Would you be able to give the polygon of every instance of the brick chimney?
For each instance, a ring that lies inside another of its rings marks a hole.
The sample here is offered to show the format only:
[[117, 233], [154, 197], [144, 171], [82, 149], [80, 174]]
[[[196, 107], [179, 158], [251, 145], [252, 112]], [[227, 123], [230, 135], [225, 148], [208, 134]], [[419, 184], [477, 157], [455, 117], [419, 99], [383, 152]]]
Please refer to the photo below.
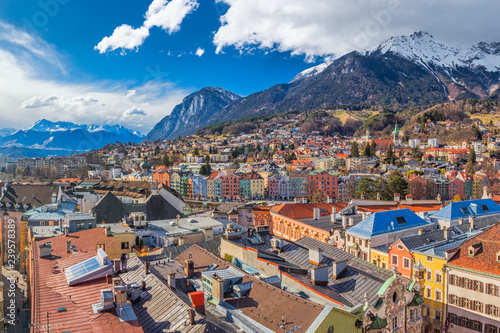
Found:
[[71, 240], [69, 239], [70, 240], [66, 240], [66, 251], [67, 253], [71, 253]]
[[223, 302], [224, 300], [224, 291], [225, 293], [224, 286], [224, 279], [220, 278], [215, 272], [212, 276], [212, 297], [219, 303]]
[[184, 262], [184, 273], [187, 277], [195, 275], [194, 274], [194, 261], [192, 258], [192, 254], [193, 253], [189, 252], [189, 257]]
[[167, 274], [167, 278], [168, 286], [172, 289], [176, 289], [176, 276], [175, 278], [176, 272], [174, 271], [168, 271]]

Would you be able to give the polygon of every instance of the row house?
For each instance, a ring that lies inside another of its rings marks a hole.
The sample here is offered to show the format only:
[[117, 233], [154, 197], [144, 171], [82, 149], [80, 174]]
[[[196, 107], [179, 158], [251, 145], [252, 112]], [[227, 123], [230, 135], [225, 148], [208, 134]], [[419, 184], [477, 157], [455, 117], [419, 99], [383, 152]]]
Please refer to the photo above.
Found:
[[337, 198], [338, 182], [338, 173], [330, 171], [321, 171], [317, 172], [311, 172], [309, 175], [309, 197], [312, 197], [315, 193], [319, 191], [323, 192], [326, 196], [330, 197]]
[[240, 197], [247, 199], [264, 199], [264, 181], [262, 177], [257, 173], [252, 171], [251, 173], [244, 174], [240, 179]]
[[284, 200], [289, 200], [289, 187], [290, 185], [288, 176], [281, 176], [275, 175], [270, 177], [268, 181], [268, 195], [270, 199], [279, 200], [277, 199]]
[[226, 200], [228, 199], [235, 200], [239, 199], [240, 195], [240, 177], [234, 174], [229, 174], [219, 178], [216, 182], [220, 182], [221, 190], [221, 195], [220, 199]]
[[289, 177], [289, 197], [291, 198], [302, 197], [308, 197], [309, 195], [309, 179], [308, 174], [296, 173], [291, 173]]
[[449, 327], [455, 332], [493, 332], [497, 333], [500, 329], [500, 245], [500, 223], [476, 236], [464, 242], [453, 254], [447, 265], [446, 271], [448, 284], [446, 315]]
[[[215, 199], [216, 195], [215, 190], [215, 181], [226, 174], [223, 171], [219, 170], [212, 172], [208, 178], [207, 179], [207, 197], [210, 199]], [[222, 195], [220, 190], [219, 195], [219, 199], [221, 195]]]

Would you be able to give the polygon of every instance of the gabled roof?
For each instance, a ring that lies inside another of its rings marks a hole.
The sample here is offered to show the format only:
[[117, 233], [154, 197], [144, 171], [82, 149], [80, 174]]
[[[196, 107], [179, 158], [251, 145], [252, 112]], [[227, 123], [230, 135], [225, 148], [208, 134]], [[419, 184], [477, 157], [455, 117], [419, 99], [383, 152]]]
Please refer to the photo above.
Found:
[[368, 239], [374, 236], [400, 231], [413, 228], [427, 226], [433, 224], [424, 220], [410, 210], [408, 208], [388, 211], [378, 212], [372, 214], [367, 218], [346, 231], [347, 234], [352, 235], [366, 239]]
[[[459, 251], [453, 256], [449, 262], [450, 265], [464, 269], [490, 274], [500, 277], [500, 265], [497, 260], [497, 255], [500, 251], [500, 223], [497, 224], [483, 232], [465, 241], [460, 247]], [[468, 248], [481, 243], [481, 250], [479, 251], [473, 256], [468, 256]]]
[[2, 193], [0, 204], [0, 209], [10, 211], [14, 210], [25, 211], [35, 207], [39, 207], [47, 204], [52, 203], [53, 194], [58, 194], [59, 186], [54, 184], [40, 185], [11, 184], [7, 188], [5, 193]]
[[499, 205], [491, 199], [480, 199], [476, 200], [471, 200], [455, 202], [452, 202], [434, 214], [429, 217], [436, 218], [449, 221], [454, 220], [461, 218], [467, 218], [470, 216], [485, 216], [493, 214], [500, 214], [500, 205]]

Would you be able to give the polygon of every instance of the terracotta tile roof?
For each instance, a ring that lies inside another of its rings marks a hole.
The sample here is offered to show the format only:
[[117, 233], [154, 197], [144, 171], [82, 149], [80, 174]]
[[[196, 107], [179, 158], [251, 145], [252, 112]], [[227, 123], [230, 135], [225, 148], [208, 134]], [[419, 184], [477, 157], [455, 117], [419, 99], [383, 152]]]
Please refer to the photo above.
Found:
[[329, 204], [325, 203], [317, 204], [310, 203], [306, 204], [285, 204], [271, 207], [271, 211], [285, 216], [294, 219], [298, 219], [313, 218], [313, 208], [321, 208], [320, 216], [326, 216], [332, 214], [332, 208], [335, 207], [337, 211], [347, 206], [347, 203], [337, 203]]
[[[464, 242], [457, 253], [452, 258], [449, 262], [449, 265], [495, 275], [500, 277], [500, 265], [497, 261], [497, 255], [500, 251], [500, 223], [497, 224], [478, 235]], [[480, 244], [481, 248], [475, 256], [468, 256], [468, 250], [470, 246], [476, 246]]]
[[[324, 307], [289, 293], [264, 282], [255, 277], [246, 274], [240, 283], [251, 282], [253, 283], [251, 290], [243, 297], [236, 299], [226, 294], [225, 301], [238, 309], [246, 316], [258, 322], [262, 325], [274, 331], [280, 331], [279, 327], [283, 314], [287, 324], [285, 329], [289, 329], [297, 326], [301, 326], [303, 331], [307, 330], [321, 313]], [[200, 272], [205, 271], [214, 263], [219, 265], [216, 269], [222, 269], [230, 266], [227, 262], [196, 245], [194, 245], [187, 250], [175, 259], [181, 264], [188, 258], [188, 252], [192, 253], [195, 269], [195, 276], [200, 277]]]
[[[32, 321], [35, 325], [34, 332], [47, 332], [47, 311], [49, 315], [49, 325], [61, 332], [67, 331], [74, 332], [143, 332], [137, 320], [128, 322], [121, 322], [114, 309], [109, 311], [94, 315], [91, 305], [100, 301], [100, 289], [108, 289], [112, 286], [106, 283], [105, 278], [98, 279], [78, 284], [74, 286], [68, 286], [64, 269], [72, 265], [96, 255], [96, 243], [110, 244], [114, 241], [114, 237], [105, 237], [103, 228], [96, 228], [70, 234], [51, 238], [52, 251], [53, 259], [43, 258], [38, 258], [40, 244], [46, 240], [36, 242], [33, 250], [34, 254], [34, 282], [33, 287], [34, 291], [32, 309]], [[66, 239], [71, 239], [72, 243], [76, 245], [78, 252], [71, 254], [66, 253]], [[64, 307], [65, 311], [59, 312], [58, 309]]]

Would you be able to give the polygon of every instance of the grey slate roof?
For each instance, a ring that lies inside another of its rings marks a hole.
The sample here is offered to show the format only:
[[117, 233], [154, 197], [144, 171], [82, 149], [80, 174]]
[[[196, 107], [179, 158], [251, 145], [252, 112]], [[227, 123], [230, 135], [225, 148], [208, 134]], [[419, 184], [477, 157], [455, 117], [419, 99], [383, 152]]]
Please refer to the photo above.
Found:
[[[143, 257], [140, 259], [147, 261], [159, 260], [167, 258], [175, 258], [192, 246], [192, 244], [187, 245], [173, 246], [163, 248], [160, 255], [149, 256]], [[220, 257], [221, 237], [220, 235], [214, 235], [214, 239], [210, 241], [197, 243], [197, 245], [203, 248], [218, 257]]]
[[186, 319], [188, 319], [187, 311], [191, 307], [185, 303], [167, 287], [153, 274], [146, 275], [144, 267], [139, 258], [135, 257], [128, 260], [127, 267], [128, 271], [119, 275], [124, 284], [138, 283], [140, 285], [144, 280], [148, 286], [147, 290], [141, 292], [140, 299], [133, 304], [133, 309], [144, 332], [152, 333], [169, 332], [205, 332], [208, 326], [212, 326], [203, 317], [196, 313], [196, 323], [192, 326], [185, 326]]
[[[301, 283], [332, 299], [350, 307], [364, 303], [364, 294], [367, 293], [369, 302], [374, 302], [378, 299], [377, 292], [386, 280], [394, 275], [391, 271], [377, 266], [365, 261], [331, 245], [306, 237], [299, 240], [294, 243], [286, 242], [283, 251], [279, 253], [271, 247], [271, 242], [272, 236], [268, 234], [260, 234], [265, 241], [263, 244], [253, 245], [248, 242], [244, 237], [240, 239], [231, 239], [230, 241], [245, 247], [250, 247], [258, 251], [258, 256], [267, 260], [272, 261], [270, 258], [279, 256], [287, 262], [276, 260], [273, 262], [281, 266], [281, 270], [285, 272]], [[309, 249], [316, 249], [320, 247], [323, 251], [324, 263], [329, 266], [329, 282], [327, 287], [314, 285], [311, 281], [310, 275], [287, 272], [287, 267], [298, 267], [305, 270], [310, 270], [313, 266], [309, 261]], [[333, 279], [332, 260], [339, 261], [347, 260], [347, 269], [337, 279]]]

